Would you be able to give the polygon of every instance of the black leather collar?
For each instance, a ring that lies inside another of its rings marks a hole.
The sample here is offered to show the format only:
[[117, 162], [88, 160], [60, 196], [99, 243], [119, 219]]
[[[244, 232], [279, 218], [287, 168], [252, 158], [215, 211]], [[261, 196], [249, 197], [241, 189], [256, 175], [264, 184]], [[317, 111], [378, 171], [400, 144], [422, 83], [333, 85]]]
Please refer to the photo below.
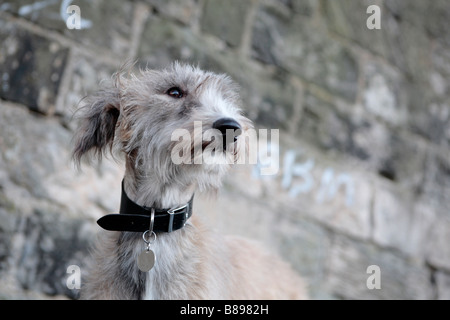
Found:
[[187, 204], [177, 207], [169, 209], [162, 209], [140, 206], [129, 199], [125, 192], [123, 182], [122, 180], [122, 192], [120, 210], [120, 214], [109, 214], [102, 217], [97, 221], [97, 224], [104, 229], [110, 231], [119, 231], [142, 232], [149, 230], [152, 211], [154, 210], [154, 217], [153, 232], [171, 232], [182, 228], [185, 224], [192, 214], [193, 200], [194, 194]]

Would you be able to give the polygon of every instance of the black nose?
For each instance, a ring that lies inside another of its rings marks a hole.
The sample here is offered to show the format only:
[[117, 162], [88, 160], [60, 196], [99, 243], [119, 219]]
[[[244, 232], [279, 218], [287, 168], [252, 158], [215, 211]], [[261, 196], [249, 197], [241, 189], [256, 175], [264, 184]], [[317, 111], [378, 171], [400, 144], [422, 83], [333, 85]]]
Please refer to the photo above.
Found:
[[219, 130], [224, 135], [226, 135], [228, 129], [233, 130], [235, 136], [237, 136], [241, 134], [241, 127], [238, 122], [230, 118], [221, 118], [213, 123], [213, 128]]
[[223, 137], [223, 143], [224, 151], [226, 148], [226, 144], [232, 142], [236, 141], [238, 136], [242, 133], [241, 127], [238, 122], [230, 118], [221, 118], [213, 123], [213, 128], [218, 130], [222, 133]]

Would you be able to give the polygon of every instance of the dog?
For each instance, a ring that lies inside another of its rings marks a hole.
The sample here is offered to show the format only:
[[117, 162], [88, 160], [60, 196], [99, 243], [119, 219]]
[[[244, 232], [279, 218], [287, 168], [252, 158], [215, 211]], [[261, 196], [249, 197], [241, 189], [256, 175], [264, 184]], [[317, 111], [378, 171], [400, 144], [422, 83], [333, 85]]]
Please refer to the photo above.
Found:
[[[118, 150], [125, 156], [125, 170], [120, 214], [112, 214], [101, 218], [98, 223], [107, 230], [99, 234], [92, 255], [92, 263], [84, 280], [81, 292], [81, 299], [308, 299], [307, 290], [303, 280], [281, 259], [265, 251], [258, 243], [236, 236], [222, 236], [204, 225], [196, 214], [192, 215], [192, 200], [195, 192], [217, 190], [230, 167], [246, 149], [245, 132], [253, 128], [251, 121], [241, 113], [238, 87], [228, 76], [205, 71], [189, 65], [175, 63], [163, 70], [141, 70], [136, 74], [122, 70], [115, 74], [111, 85], [83, 100], [79, 112], [79, 126], [74, 135], [73, 159], [79, 164], [84, 156], [89, 155], [99, 158]], [[204, 133], [211, 128], [214, 138], [205, 141]]]

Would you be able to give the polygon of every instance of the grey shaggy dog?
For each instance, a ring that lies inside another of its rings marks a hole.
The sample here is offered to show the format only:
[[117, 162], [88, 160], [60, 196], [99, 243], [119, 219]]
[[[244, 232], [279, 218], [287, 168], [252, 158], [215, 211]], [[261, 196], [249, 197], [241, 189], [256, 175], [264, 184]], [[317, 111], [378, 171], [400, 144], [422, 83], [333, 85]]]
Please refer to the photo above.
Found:
[[[237, 85], [227, 76], [203, 71], [195, 67], [176, 63], [164, 70], [141, 70], [139, 74], [120, 72], [115, 74], [113, 84], [84, 100], [80, 112], [80, 124], [75, 136], [73, 158], [79, 164], [83, 156], [90, 154], [101, 158], [104, 153], [118, 148], [125, 156], [124, 189], [130, 199], [141, 206], [163, 208], [171, 208], [187, 203], [196, 190], [205, 191], [216, 190], [220, 187], [222, 178], [229, 168], [246, 151], [245, 132], [252, 128], [251, 121], [242, 115]], [[184, 227], [169, 233], [158, 233], [152, 248], [157, 258], [155, 266], [148, 272], [141, 272], [136, 265], [137, 256], [146, 248], [141, 233], [131, 232], [103, 231], [99, 234], [88, 275], [84, 279], [81, 295], [83, 299], [303, 299], [308, 297], [303, 282], [288, 265], [266, 251], [255, 242], [235, 236], [224, 237], [205, 227], [194, 213]], [[242, 130], [242, 134], [226, 144], [212, 139], [206, 142], [195, 138], [194, 121], [201, 121], [203, 131], [213, 128], [219, 119], [230, 119]], [[172, 157], [174, 148], [181, 146], [181, 150], [188, 150], [190, 163], [175, 164]], [[194, 149], [203, 151], [213, 143], [216, 151], [209, 154], [210, 161], [198, 164], [195, 160], [204, 155], [195, 153]], [[171, 139], [173, 132], [180, 129], [187, 130], [193, 139], [178, 141]]]

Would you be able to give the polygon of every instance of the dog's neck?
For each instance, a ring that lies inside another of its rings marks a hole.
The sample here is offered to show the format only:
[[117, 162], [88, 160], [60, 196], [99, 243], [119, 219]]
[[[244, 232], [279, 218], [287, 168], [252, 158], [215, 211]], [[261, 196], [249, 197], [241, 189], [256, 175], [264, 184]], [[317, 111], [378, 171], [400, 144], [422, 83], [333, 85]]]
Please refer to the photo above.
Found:
[[[186, 263], [180, 266], [179, 261], [183, 259], [180, 255], [184, 255], [185, 248], [189, 248], [191, 252], [195, 246], [191, 243], [194, 237], [185, 237], [186, 232], [193, 232], [194, 228], [181, 228], [183, 229], [175, 232], [158, 234], [156, 241], [152, 244], [151, 248], [154, 252], [157, 260], [154, 267], [150, 272], [144, 273], [136, 269], [137, 277], [142, 279], [145, 284], [140, 290], [138, 298], [143, 299], [166, 299], [172, 296], [173, 292], [183, 298], [188, 298], [187, 292], [182, 292], [179, 290], [160, 290], [161, 286], [157, 285], [166, 279], [171, 279], [175, 276], [169, 270], [175, 270], [186, 269], [186, 274], [191, 274], [196, 270], [190, 269], [192, 264]], [[160, 182], [155, 174], [151, 172], [141, 173], [127, 162], [125, 174], [123, 183], [123, 187], [130, 200], [141, 206], [163, 208], [170, 208], [184, 204], [189, 202], [195, 190], [194, 185], [186, 187], [174, 185], [165, 185]], [[142, 253], [143, 245], [140, 234], [137, 238], [133, 232], [133, 242], [135, 246], [132, 250], [133, 260], [137, 261], [138, 255]], [[127, 233], [124, 237], [129, 237]]]
[[135, 169], [134, 166], [130, 165], [130, 161], [127, 161], [127, 164], [124, 179], [124, 185], [125, 191], [130, 199], [139, 205], [147, 207], [170, 208], [189, 202], [195, 190], [195, 186], [193, 183], [189, 185], [184, 185], [179, 182], [163, 183], [156, 174], [149, 172], [142, 173]]

